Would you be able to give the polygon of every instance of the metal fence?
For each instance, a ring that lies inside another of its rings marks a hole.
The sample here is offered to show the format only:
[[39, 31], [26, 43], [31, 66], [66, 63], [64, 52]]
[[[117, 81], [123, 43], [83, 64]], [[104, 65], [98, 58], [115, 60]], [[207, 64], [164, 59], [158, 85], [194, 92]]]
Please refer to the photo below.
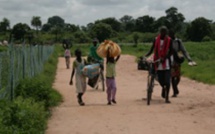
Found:
[[54, 46], [42, 45], [31, 46], [23, 44], [24, 45], [16, 45], [10, 44], [7, 51], [3, 52], [0, 53], [0, 99], [9, 99], [13, 100], [15, 87], [19, 84], [20, 80], [24, 79], [25, 78], [29, 78], [33, 77], [38, 74], [43, 70], [43, 66], [45, 62], [53, 52], [54, 50]]

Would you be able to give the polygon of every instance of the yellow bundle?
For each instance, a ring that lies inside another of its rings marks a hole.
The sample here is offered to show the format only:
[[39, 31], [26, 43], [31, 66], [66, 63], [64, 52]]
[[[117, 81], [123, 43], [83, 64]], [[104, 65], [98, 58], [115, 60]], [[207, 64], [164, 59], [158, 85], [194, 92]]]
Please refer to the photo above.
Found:
[[109, 47], [109, 51], [110, 57], [115, 57], [119, 55], [120, 55], [121, 51], [121, 49], [118, 44], [117, 44], [114, 42], [110, 40], [105, 40], [104, 42], [100, 44], [100, 45], [97, 49], [97, 54], [101, 57], [105, 58], [107, 55], [107, 51]]

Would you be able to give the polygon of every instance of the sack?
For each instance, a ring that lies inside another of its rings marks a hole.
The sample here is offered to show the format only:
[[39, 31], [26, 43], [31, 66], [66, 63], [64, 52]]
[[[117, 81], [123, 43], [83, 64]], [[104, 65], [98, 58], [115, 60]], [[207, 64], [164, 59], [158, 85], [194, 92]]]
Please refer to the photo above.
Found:
[[94, 78], [88, 79], [88, 85], [93, 88], [94, 88], [98, 80], [99, 76], [100, 75], [96, 75]]
[[82, 70], [82, 74], [87, 77], [91, 79], [98, 75], [99, 73], [100, 64], [91, 64], [93, 65], [88, 65], [83, 68]]
[[[173, 58], [174, 56], [174, 61], [180, 64], [182, 64], [183, 63], [185, 59], [183, 54], [182, 51], [174, 51]], [[180, 40], [177, 39], [178, 45], [179, 45], [178, 48], [180, 49], [181, 48], [181, 44]]]
[[173, 58], [174, 56], [174, 61], [180, 64], [182, 64], [183, 63], [185, 59], [182, 52], [180, 51], [178, 52], [174, 52]]
[[121, 49], [118, 44], [117, 44], [114, 42], [110, 40], [105, 40], [102, 44], [101, 43], [97, 49], [97, 53], [99, 56], [104, 58], [107, 57], [107, 51], [109, 47], [109, 49], [110, 53], [109, 51], [110, 57], [115, 57], [119, 55], [120, 55], [121, 51]]
[[145, 60], [141, 57], [138, 59], [138, 64], [137, 69], [140, 70], [148, 70], [149, 67], [147, 61]]

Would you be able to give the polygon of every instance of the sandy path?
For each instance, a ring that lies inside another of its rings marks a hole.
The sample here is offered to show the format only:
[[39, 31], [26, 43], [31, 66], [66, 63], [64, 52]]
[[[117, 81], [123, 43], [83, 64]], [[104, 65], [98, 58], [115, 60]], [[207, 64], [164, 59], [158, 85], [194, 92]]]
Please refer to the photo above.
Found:
[[[144, 71], [138, 71], [136, 65], [134, 57], [126, 55], [122, 56], [117, 65], [117, 76], [116, 80], [118, 89], [117, 96], [118, 105], [106, 106], [106, 93], [101, 91], [96, 91], [88, 87], [86, 94], [84, 96], [84, 100], [87, 106], [81, 107], [77, 104], [75, 89], [75, 86], [68, 86], [71, 70], [65, 69], [65, 63], [63, 58], [59, 58], [56, 80], [54, 86], [64, 97], [64, 102], [53, 110], [53, 115], [49, 121], [47, 132], [47, 134], [168, 134], [172, 133], [177, 134], [215, 134], [215, 86], [210, 86], [190, 80], [186, 78], [182, 78], [179, 88], [180, 88], [180, 94], [178, 98], [170, 98], [171, 104], [165, 104], [163, 99], [160, 96], [161, 90], [159, 86], [155, 86], [153, 95], [153, 99], [150, 106], [146, 106], [146, 101], [141, 100], [146, 96], [145, 86], [146, 88], [146, 79], [147, 73]], [[170, 94], [172, 95], [172, 90]]]

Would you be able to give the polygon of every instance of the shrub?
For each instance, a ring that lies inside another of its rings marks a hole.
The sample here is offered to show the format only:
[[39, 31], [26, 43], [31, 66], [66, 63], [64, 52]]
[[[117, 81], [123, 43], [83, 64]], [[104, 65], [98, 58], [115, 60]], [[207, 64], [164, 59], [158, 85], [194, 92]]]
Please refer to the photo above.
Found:
[[30, 79], [26, 79], [22, 81], [21, 82], [17, 87], [15, 91], [16, 96], [21, 96], [26, 99], [31, 98], [32, 98], [37, 102], [44, 102], [44, 105], [47, 110], [49, 107], [56, 106], [61, 99], [60, 95], [46, 83], [45, 77], [38, 77], [36, 78]]
[[37, 134], [44, 133], [46, 126], [48, 112], [46, 112], [42, 102], [35, 102], [33, 98], [24, 99], [21, 97], [19, 97], [15, 99], [14, 102], [1, 101], [0, 106], [1, 107], [0, 112], [0, 133], [8, 134], [12, 133], [19, 134]]
[[211, 37], [207, 36], [205, 36], [202, 40], [203, 42], [212, 41]]

